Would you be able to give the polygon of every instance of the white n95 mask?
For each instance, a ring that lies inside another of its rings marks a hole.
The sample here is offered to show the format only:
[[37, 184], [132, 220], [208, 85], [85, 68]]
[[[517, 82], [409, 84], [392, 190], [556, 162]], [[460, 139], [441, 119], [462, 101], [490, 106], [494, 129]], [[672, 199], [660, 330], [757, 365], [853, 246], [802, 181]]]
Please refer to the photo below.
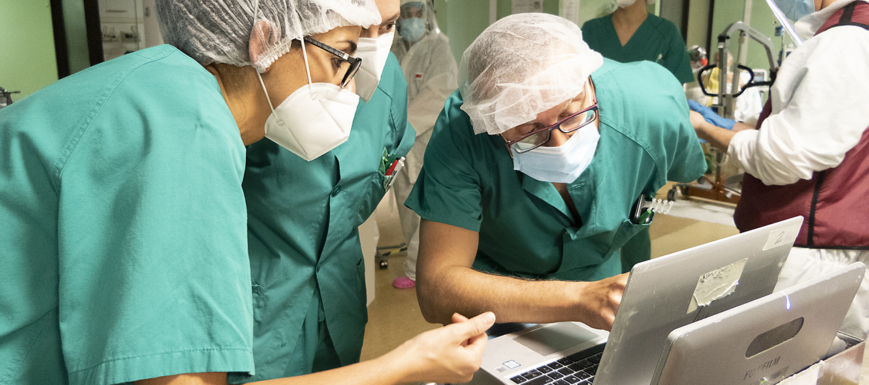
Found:
[[562, 145], [558, 147], [548, 147], [542, 146], [528, 152], [520, 154], [513, 151], [513, 157], [514, 169], [540, 181], [558, 183], [570, 183], [576, 180], [589, 166], [595, 153], [600, 136], [596, 125], [589, 125], [576, 132]]
[[384, 67], [388, 58], [393, 41], [395, 32], [394, 31], [383, 35], [375, 39], [369, 38], [359, 38], [356, 56], [362, 59], [362, 63], [355, 77], [356, 85], [356, 92], [366, 103], [370, 100], [380, 81]]
[[265, 124], [265, 137], [271, 140], [304, 159], [308, 161], [314, 160], [348, 140], [360, 97], [352, 92], [330, 83], [312, 83], [304, 43], [302, 45], [308, 79], [308, 85], [300, 88], [294, 92], [275, 109], [272, 104], [259, 72], [257, 74], [272, 111]]

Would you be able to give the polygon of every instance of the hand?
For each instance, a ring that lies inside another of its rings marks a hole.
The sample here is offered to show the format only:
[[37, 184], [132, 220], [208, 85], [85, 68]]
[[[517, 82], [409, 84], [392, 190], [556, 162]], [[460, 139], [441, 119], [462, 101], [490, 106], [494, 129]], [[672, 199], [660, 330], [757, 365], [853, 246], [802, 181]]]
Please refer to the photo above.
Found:
[[577, 282], [582, 285], [579, 294], [580, 307], [584, 317], [580, 321], [591, 327], [610, 331], [611, 329], [628, 280], [629, 272], [616, 276], [593, 282]]
[[442, 383], [465, 383], [473, 379], [473, 374], [479, 369], [487, 340], [486, 331], [494, 324], [495, 316], [492, 312], [487, 312], [470, 319], [455, 313], [452, 318], [453, 324], [423, 333], [406, 342], [386, 356], [387, 359], [399, 361], [397, 365], [406, 365], [409, 371], [407, 382], [417, 382], [424, 381]]
[[691, 124], [695, 130], [699, 135], [702, 131], [701, 126], [706, 123], [705, 118], [699, 113], [695, 111], [690, 111], [689, 119]]
[[[703, 117], [705, 121], [712, 125], [730, 130], [733, 129], [736, 122], [733, 120], [721, 117], [710, 108], [702, 105], [693, 100], [688, 99], [688, 104], [691, 111], [698, 112]], [[692, 124], [696, 130], [699, 126], [694, 123], [693, 113], [692, 115]]]

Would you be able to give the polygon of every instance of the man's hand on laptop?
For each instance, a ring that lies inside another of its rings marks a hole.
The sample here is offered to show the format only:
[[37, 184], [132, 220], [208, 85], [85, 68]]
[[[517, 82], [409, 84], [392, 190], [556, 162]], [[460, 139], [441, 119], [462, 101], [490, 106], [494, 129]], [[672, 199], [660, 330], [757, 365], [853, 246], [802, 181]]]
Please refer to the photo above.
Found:
[[591, 327], [610, 331], [612, 327], [628, 279], [629, 273], [626, 273], [598, 281], [586, 282], [576, 282], [581, 288], [577, 294], [578, 307], [581, 313], [581, 317], [578, 321], [582, 322]]

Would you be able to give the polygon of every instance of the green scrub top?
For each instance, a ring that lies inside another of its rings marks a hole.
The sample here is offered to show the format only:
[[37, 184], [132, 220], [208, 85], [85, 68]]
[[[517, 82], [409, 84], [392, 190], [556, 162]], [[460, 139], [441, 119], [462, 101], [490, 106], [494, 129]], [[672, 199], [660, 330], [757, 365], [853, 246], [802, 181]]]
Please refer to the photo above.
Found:
[[599, 106], [599, 127], [601, 138], [590, 166], [567, 188], [580, 217], [579, 221], [574, 220], [570, 211], [552, 183], [538, 181], [514, 169], [512, 159], [500, 135], [474, 135], [469, 116], [461, 109], [462, 97], [458, 91], [448, 99], [435, 127], [426, 155], [422, 172], [406, 204], [426, 220], [443, 223], [479, 232], [479, 244], [473, 268], [480, 271], [531, 278], [594, 281], [628, 271], [636, 261], [622, 261], [618, 249], [628, 240], [649, 226], [633, 224], [629, 219], [629, 212], [640, 194], [651, 196], [669, 180], [687, 182], [698, 178], [705, 169], [705, 160], [700, 145], [688, 118], [688, 107], [680, 85], [660, 66], [645, 62], [622, 64], [605, 59], [603, 66], [592, 74]]
[[695, 81], [685, 43], [676, 26], [668, 20], [649, 14], [628, 42], [623, 47], [613, 25], [612, 14], [587, 21], [582, 27], [583, 40], [588, 44], [591, 49], [600, 53], [603, 57], [623, 63], [647, 60], [660, 64], [670, 71], [682, 84]]
[[237, 127], [215, 78], [195, 61], [171, 46], [164, 45], [131, 53], [70, 76], [0, 111], [0, 299], [0, 384], [116, 384], [169, 375], [197, 372], [253, 372], [250, 282], [245, 226], [246, 215], [242, 185], [245, 150]]
[[[262, 380], [306, 374], [315, 370], [351, 364], [359, 361], [367, 314], [363, 258], [357, 229], [372, 213], [386, 192], [380, 166], [389, 163], [383, 161], [384, 152], [391, 157], [405, 156], [413, 144], [415, 132], [407, 121], [406, 83], [396, 58], [390, 53], [378, 88], [368, 103], [360, 101], [348, 141], [310, 163], [267, 139], [248, 147], [246, 168], [243, 186], [248, 207], [249, 248], [253, 286], [256, 376], [250, 380]], [[323, 341], [330, 341], [335, 354], [325, 354], [332, 362], [314, 362]]]

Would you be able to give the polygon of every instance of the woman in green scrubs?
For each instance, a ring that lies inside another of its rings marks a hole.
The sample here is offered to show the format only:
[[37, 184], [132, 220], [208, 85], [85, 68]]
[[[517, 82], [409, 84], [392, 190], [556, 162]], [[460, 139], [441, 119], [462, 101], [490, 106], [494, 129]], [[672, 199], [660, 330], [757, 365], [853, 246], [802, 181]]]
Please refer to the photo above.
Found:
[[428, 321], [447, 322], [452, 311], [472, 314], [492, 310], [501, 322], [534, 322], [580, 321], [597, 328], [610, 329], [627, 278], [624, 274], [637, 262], [620, 255], [620, 247], [650, 225], [631, 212], [639, 197], [650, 198], [669, 180], [688, 182], [705, 171], [705, 159], [688, 118], [688, 107], [678, 82], [662, 67], [649, 63], [623, 64], [604, 59], [585, 45], [579, 28], [565, 19], [546, 14], [525, 14], [506, 17], [486, 29], [464, 53], [461, 73], [467, 74], [460, 89], [446, 103], [429, 144], [422, 173], [406, 205], [423, 217], [418, 288], [421, 310]]
[[[592, 50], [599, 52], [603, 57], [623, 63], [633, 62], [646, 60], [660, 64], [668, 70], [683, 84], [694, 81], [685, 43], [679, 31], [672, 22], [648, 13], [646, 8], [647, 0], [614, 0], [618, 5], [612, 14], [599, 18], [590, 20], [583, 24], [582, 31], [584, 40]], [[654, 4], [654, 0], [648, 3]]]
[[[226, 384], [228, 378], [247, 378], [255, 373], [250, 272], [247, 254], [246, 212], [242, 186], [246, 146], [266, 136], [286, 138], [270, 121], [310, 121], [285, 128], [299, 134], [328, 126], [312, 108], [300, 113], [282, 103], [300, 90], [321, 90], [313, 99], [328, 105], [341, 94], [339, 85], [352, 85], [351, 56], [338, 56], [336, 49], [352, 52], [362, 27], [380, 23], [374, 2], [356, 0], [335, 8], [316, 1], [248, 1], [159, 0], [158, 9], [167, 45], [142, 50], [82, 71], [0, 111], [0, 249], [0, 309], [0, 383], [31, 384]], [[380, 359], [305, 378], [283, 379], [277, 383], [332, 383], [352, 377], [360, 383], [392, 383], [428, 379], [466, 379], [478, 365], [490, 316], [469, 320], [456, 316], [458, 324], [419, 336]], [[418, 351], [431, 352], [445, 361], [432, 363]], [[298, 44], [304, 35], [320, 44]], [[300, 20], [288, 21], [286, 15], [301, 15]], [[300, 148], [310, 150], [312, 142], [303, 142]], [[303, 24], [316, 19], [321, 25]]]
[[374, 63], [380, 54], [385, 55], [385, 64], [369, 72], [381, 72], [379, 80], [357, 79], [357, 89], [372, 86], [376, 88], [368, 102], [360, 102], [348, 141], [313, 161], [307, 161], [267, 139], [248, 147], [246, 171], [243, 185], [248, 209], [248, 228], [255, 315], [254, 351], [258, 380], [307, 374], [359, 362], [367, 315], [367, 307], [363, 259], [358, 228], [373, 212], [391, 183], [391, 177], [385, 175], [392, 164], [407, 154], [414, 142], [415, 132], [407, 120], [407, 85], [397, 59], [389, 52], [399, 11], [399, 0], [377, 0], [383, 22], [363, 31], [360, 46], [368, 39], [383, 40], [383, 44], [375, 43]]

